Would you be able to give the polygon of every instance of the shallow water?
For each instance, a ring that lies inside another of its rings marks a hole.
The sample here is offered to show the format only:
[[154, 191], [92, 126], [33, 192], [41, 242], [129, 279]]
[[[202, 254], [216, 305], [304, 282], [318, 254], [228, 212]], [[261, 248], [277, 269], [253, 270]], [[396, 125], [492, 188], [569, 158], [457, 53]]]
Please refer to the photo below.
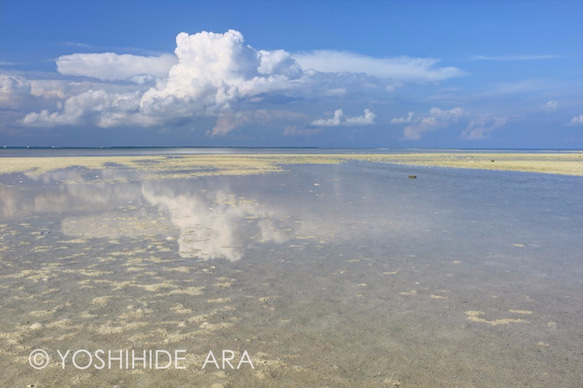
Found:
[[[518, 172], [479, 171], [354, 162], [334, 165], [288, 165], [284, 172], [250, 176], [209, 176], [188, 179], [157, 179], [143, 172], [113, 167], [100, 171], [73, 167], [36, 176], [18, 173], [1, 175], [0, 318], [1, 379], [8, 386], [401, 386], [401, 387], [575, 386], [583, 379], [583, 178]], [[112, 361], [112, 367], [99, 368], [96, 351], [183, 350], [178, 369]], [[28, 355], [35, 349], [46, 350], [51, 362], [42, 369], [34, 369]], [[235, 368], [246, 350], [251, 362], [232, 370], [220, 357], [224, 349], [233, 351]], [[218, 360], [203, 367], [211, 350]], [[73, 365], [72, 353], [82, 349]], [[71, 350], [64, 364], [59, 357]]]

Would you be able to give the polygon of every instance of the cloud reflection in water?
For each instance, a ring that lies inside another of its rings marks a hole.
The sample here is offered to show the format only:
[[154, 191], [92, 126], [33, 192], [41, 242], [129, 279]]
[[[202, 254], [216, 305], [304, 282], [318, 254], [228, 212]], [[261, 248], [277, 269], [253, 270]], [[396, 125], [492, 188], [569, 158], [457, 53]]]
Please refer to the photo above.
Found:
[[87, 171], [81, 172], [77, 169], [66, 169], [35, 176], [23, 176], [21, 185], [34, 186], [37, 190], [32, 190], [26, 195], [22, 195], [22, 190], [10, 187], [3, 188], [2, 203], [2, 213], [5, 218], [22, 219], [41, 214], [58, 221], [62, 233], [70, 237], [119, 239], [152, 236], [170, 240], [177, 236], [179, 257], [206, 260], [222, 258], [232, 261], [242, 259], [247, 248], [254, 244], [284, 243], [293, 237], [293, 229], [282, 225], [282, 221], [291, 217], [282, 209], [260, 203], [255, 199], [248, 199], [235, 195], [230, 188], [228, 177], [187, 180], [142, 180], [132, 176], [128, 182], [128, 173], [120, 170]]

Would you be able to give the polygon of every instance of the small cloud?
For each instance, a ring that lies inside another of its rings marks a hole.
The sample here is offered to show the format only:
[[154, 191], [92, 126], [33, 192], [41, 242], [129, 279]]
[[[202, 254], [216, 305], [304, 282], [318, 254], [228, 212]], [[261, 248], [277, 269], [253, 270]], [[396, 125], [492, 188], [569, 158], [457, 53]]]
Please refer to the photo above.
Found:
[[233, 113], [226, 113], [218, 117], [215, 127], [211, 131], [207, 131], [206, 136], [224, 136], [236, 128], [252, 123], [256, 125], [265, 125], [274, 126], [273, 122], [306, 119], [304, 114], [287, 111], [277, 110], [270, 110], [261, 109], [253, 111], [244, 111]]
[[583, 113], [582, 115], [574, 116], [571, 120], [568, 125], [571, 126], [582, 126], [583, 124]]
[[325, 95], [328, 96], [335, 97], [342, 96], [346, 95], [347, 91], [345, 88], [337, 88], [333, 89], [330, 89], [325, 92]]
[[468, 140], [479, 140], [483, 139], [488, 138], [493, 131], [502, 127], [507, 123], [508, 117], [502, 116], [493, 116], [488, 114], [484, 114], [472, 119], [464, 131], [462, 132], [461, 137]]
[[311, 124], [311, 125], [316, 126], [339, 126], [344, 116], [342, 109], [339, 109], [334, 112], [334, 114], [333, 118], [327, 119], [320, 119], [314, 120]]
[[487, 56], [479, 55], [477, 56], [471, 57], [471, 60], [478, 61], [526, 61], [535, 60], [552, 59], [559, 57], [555, 55], [531, 55], [497, 56]]
[[414, 113], [413, 112], [409, 112], [407, 117], [405, 118], [393, 118], [391, 121], [392, 124], [398, 124], [409, 123], [411, 122], [414, 115]]
[[459, 118], [465, 114], [464, 110], [460, 107], [456, 107], [449, 110], [445, 110], [435, 107], [430, 109], [429, 113], [426, 115], [412, 120], [412, 124], [404, 128], [403, 133], [405, 139], [412, 140], [419, 140], [425, 132], [431, 131], [440, 128], [446, 127], [457, 122]]
[[393, 83], [395, 84], [390, 84], [385, 87], [385, 90], [390, 93], [394, 92], [397, 88], [401, 87], [404, 85], [401, 83]]
[[308, 136], [313, 135], [318, 133], [322, 130], [321, 129], [315, 128], [299, 128], [295, 126], [288, 126], [284, 128], [283, 136]]
[[559, 101], [549, 100], [544, 104], [542, 108], [545, 112], [550, 113], [557, 111], [559, 103], [557, 102]]
[[206, 136], [224, 136], [231, 131], [237, 127], [245, 124], [249, 122], [252, 118], [253, 113], [249, 112], [238, 112], [240, 113], [224, 116], [220, 116], [217, 120], [215, 127], [211, 131], [207, 131]]
[[68, 42], [63, 42], [63, 45], [67, 46], [80, 47], [92, 47], [88, 44], [86, 44], [77, 42], [73, 42], [67, 41]]
[[479, 95], [485, 97], [515, 94], [531, 92], [543, 90], [548, 89], [549, 85], [540, 80], [532, 79], [528, 80], [506, 83], [508, 82], [496, 84], [493, 88], [484, 92]]
[[375, 123], [375, 120], [376, 116], [370, 109], [366, 109], [365, 108], [364, 113], [362, 116], [352, 117], [346, 117], [345, 125], [371, 125]]
[[319, 119], [312, 121], [311, 126], [322, 126], [329, 127], [344, 126], [367, 125], [375, 124], [374, 120], [377, 116], [369, 109], [365, 109], [363, 115], [354, 117], [345, 116], [342, 109], [337, 109], [334, 113], [333, 117], [329, 119]]

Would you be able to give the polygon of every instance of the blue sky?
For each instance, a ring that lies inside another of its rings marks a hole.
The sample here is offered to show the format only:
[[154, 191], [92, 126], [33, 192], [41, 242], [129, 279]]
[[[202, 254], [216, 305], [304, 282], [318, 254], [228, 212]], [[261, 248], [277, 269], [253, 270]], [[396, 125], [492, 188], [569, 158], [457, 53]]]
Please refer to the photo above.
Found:
[[583, 2], [579, 1], [235, 1], [25, 1], [1, 0], [0, 5], [0, 145], [15, 146], [289, 146], [429, 148], [583, 148]]

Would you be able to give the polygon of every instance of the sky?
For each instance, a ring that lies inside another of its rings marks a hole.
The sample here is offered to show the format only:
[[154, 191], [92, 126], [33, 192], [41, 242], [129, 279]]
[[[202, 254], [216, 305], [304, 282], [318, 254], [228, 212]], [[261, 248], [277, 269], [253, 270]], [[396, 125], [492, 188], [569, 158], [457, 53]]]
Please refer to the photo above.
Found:
[[246, 1], [110, 0], [64, 1], [0, 0], [0, 146], [179, 146], [453, 148], [502, 148], [583, 149], [583, 2], [577, 0], [533, 1], [459, 1]]

